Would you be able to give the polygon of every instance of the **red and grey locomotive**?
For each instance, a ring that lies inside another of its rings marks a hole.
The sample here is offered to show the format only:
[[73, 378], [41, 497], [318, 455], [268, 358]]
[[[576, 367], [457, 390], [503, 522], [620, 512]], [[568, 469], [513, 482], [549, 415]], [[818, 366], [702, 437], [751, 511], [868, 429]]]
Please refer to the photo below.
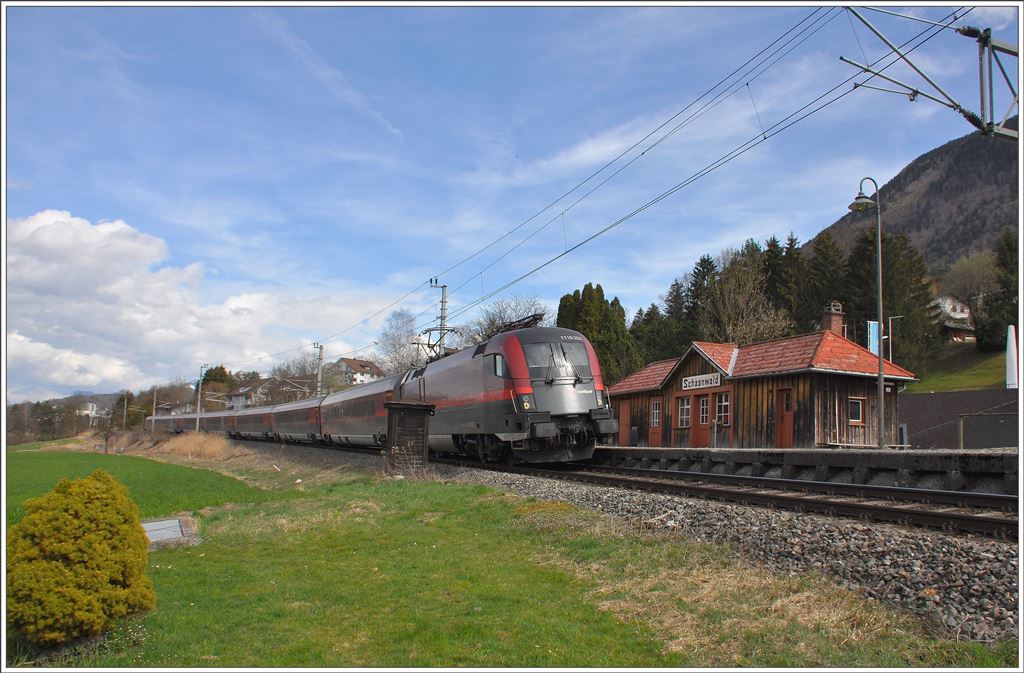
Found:
[[[459, 351], [417, 369], [318, 398], [280, 405], [201, 415], [201, 429], [241, 438], [304, 441], [330, 445], [383, 446], [386, 432], [386, 401], [420, 401], [435, 405], [435, 414], [430, 423], [430, 447], [433, 452], [475, 455], [484, 461], [556, 462], [590, 458], [596, 444], [610, 442], [617, 431], [617, 422], [612, 416], [596, 353], [584, 335], [569, 329], [536, 327], [498, 333], [482, 344]], [[195, 414], [151, 417], [152, 425], [174, 433], [195, 428]]]

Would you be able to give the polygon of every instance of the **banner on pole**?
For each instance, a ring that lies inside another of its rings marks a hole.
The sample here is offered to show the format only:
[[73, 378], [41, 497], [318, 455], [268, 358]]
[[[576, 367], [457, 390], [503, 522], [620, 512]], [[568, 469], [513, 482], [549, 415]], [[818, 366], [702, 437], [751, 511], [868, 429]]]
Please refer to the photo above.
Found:
[[871, 321], [867, 321], [868, 348], [873, 354], [877, 355], [879, 352], [879, 338], [878, 329], [879, 323], [876, 321]]

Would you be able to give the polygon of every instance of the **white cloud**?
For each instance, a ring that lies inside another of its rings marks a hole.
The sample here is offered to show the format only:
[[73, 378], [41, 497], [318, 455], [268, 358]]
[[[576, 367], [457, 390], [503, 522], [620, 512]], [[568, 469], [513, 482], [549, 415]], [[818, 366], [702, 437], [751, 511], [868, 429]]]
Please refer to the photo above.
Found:
[[[268, 356], [357, 325], [327, 343], [327, 355], [340, 354], [371, 343], [373, 327], [359, 323], [377, 307], [387, 306], [394, 298], [384, 294], [388, 285], [368, 287], [358, 283], [343, 289], [296, 281], [295, 287], [261, 286], [251, 281], [219, 302], [203, 302], [204, 293], [217, 294], [217, 279], [206, 276], [203, 265], [161, 266], [170, 255], [166, 243], [119, 220], [93, 224], [66, 211], [46, 210], [23, 219], [7, 220], [7, 292], [8, 400], [14, 400], [64, 389], [63, 394], [85, 388], [105, 393], [125, 388], [137, 390], [184, 376], [192, 377], [202, 363], [239, 363], [228, 368], [266, 371], [278, 361], [297, 356], [297, 352]], [[406, 305], [416, 313], [426, 303], [427, 295], [416, 295]]]
[[80, 389], [86, 389], [119, 381], [131, 381], [141, 388], [160, 382], [153, 378], [144, 376], [137, 367], [121, 358], [95, 353], [84, 353], [65, 348], [57, 348], [14, 332], [7, 335], [7, 351], [8, 361], [21, 370], [34, 376], [34, 385], [42, 383], [51, 386], [68, 386]]
[[282, 45], [317, 79], [337, 98], [357, 111], [381, 124], [391, 133], [400, 137], [402, 133], [382, 114], [370, 105], [364, 94], [352, 86], [340, 70], [326, 62], [315, 52], [309, 44], [290, 31], [285, 21], [269, 11], [257, 11], [255, 15], [257, 22], [265, 34]]

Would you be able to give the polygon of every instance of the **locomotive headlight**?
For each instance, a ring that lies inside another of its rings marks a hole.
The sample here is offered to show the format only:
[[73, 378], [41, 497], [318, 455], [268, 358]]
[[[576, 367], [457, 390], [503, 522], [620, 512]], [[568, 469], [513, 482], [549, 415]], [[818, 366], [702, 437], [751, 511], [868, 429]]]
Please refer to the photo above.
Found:
[[519, 397], [520, 403], [524, 411], [525, 410], [530, 410], [535, 408], [535, 403], [534, 396], [528, 393], [526, 394], [521, 394]]

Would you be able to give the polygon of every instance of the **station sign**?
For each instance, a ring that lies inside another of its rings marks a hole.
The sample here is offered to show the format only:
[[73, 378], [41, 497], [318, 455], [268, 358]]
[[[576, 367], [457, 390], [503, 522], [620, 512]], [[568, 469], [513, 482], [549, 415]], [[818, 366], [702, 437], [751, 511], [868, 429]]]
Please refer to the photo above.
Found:
[[691, 390], [700, 388], [720, 386], [721, 373], [717, 373], [702, 375], [688, 377], [684, 377], [681, 381], [681, 390]]

